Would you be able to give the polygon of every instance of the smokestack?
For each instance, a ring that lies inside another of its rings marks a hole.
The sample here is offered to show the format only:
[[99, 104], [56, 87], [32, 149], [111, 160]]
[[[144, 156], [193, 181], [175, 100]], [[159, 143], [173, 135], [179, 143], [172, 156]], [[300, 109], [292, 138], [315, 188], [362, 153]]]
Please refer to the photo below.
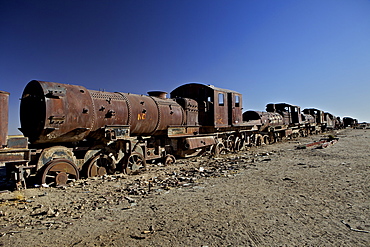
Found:
[[151, 91], [147, 93], [149, 94], [148, 95], [153, 97], [157, 97], [162, 99], [166, 99], [167, 92], [161, 91]]

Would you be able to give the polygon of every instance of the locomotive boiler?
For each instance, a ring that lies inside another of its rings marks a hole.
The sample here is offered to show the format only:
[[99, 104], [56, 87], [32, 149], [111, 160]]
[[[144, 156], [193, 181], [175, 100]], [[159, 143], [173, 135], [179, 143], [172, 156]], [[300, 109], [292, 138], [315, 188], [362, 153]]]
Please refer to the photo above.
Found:
[[179, 125], [183, 125], [186, 120], [183, 108], [175, 101], [165, 98], [165, 93], [161, 92], [151, 92], [149, 96], [124, 93], [115, 93], [89, 90], [84, 87], [80, 86], [33, 80], [29, 83], [24, 90], [21, 100], [20, 111], [21, 130], [26, 137], [28, 137], [32, 144], [59, 143], [65, 143], [76, 142], [92, 138], [100, 140], [109, 140], [132, 135], [152, 135], [150, 136], [161, 135], [167, 131], [167, 126]]

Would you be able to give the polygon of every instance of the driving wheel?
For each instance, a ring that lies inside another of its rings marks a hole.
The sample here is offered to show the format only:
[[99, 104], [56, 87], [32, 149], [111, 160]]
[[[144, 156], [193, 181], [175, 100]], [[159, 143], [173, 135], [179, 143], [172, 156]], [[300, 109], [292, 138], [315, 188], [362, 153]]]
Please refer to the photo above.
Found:
[[133, 152], [126, 158], [123, 166], [123, 172], [126, 174], [136, 174], [146, 169], [146, 162], [142, 154], [135, 152]]
[[48, 162], [42, 170], [40, 182], [44, 185], [51, 186], [66, 186], [69, 182], [74, 181], [79, 179], [79, 173], [78, 169], [75, 164], [71, 161], [66, 159], [56, 159]]
[[108, 174], [114, 174], [115, 168], [114, 162], [113, 161], [109, 156], [104, 154], [105, 155], [98, 155], [92, 158], [84, 169], [84, 175], [87, 177], [93, 177], [102, 176]]

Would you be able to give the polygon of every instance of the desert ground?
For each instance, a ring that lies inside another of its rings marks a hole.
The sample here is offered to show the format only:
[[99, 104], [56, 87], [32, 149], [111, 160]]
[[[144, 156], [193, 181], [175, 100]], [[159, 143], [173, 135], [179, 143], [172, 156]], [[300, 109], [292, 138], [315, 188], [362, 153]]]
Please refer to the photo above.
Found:
[[151, 164], [145, 173], [131, 176], [119, 174], [76, 181], [71, 186], [63, 188], [34, 188], [18, 191], [1, 191], [0, 196], [0, 246], [204, 246], [370, 246], [370, 129], [347, 129], [330, 133], [340, 139], [337, 143], [322, 149], [311, 147], [302, 150], [296, 147], [321, 139], [326, 135], [316, 135], [250, 149], [217, 157], [207, 156], [179, 160], [173, 165], [164, 167], [160, 164]]

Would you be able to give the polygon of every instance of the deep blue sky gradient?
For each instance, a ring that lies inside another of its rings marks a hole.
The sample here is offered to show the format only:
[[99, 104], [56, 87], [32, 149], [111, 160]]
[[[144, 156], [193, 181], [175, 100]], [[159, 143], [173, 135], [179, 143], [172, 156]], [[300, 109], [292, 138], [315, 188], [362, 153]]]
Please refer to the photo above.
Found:
[[287, 102], [304, 108], [313, 107], [325, 110], [339, 116], [351, 116], [370, 123], [370, 0], [364, 0], [153, 0], [0, 0], [0, 90], [10, 92], [9, 134], [16, 134], [19, 126], [19, 99], [26, 84], [33, 79], [81, 85], [89, 89], [145, 94], [152, 90], [170, 91], [186, 82], [200, 82], [242, 92], [244, 109], [264, 110], [267, 103]]

